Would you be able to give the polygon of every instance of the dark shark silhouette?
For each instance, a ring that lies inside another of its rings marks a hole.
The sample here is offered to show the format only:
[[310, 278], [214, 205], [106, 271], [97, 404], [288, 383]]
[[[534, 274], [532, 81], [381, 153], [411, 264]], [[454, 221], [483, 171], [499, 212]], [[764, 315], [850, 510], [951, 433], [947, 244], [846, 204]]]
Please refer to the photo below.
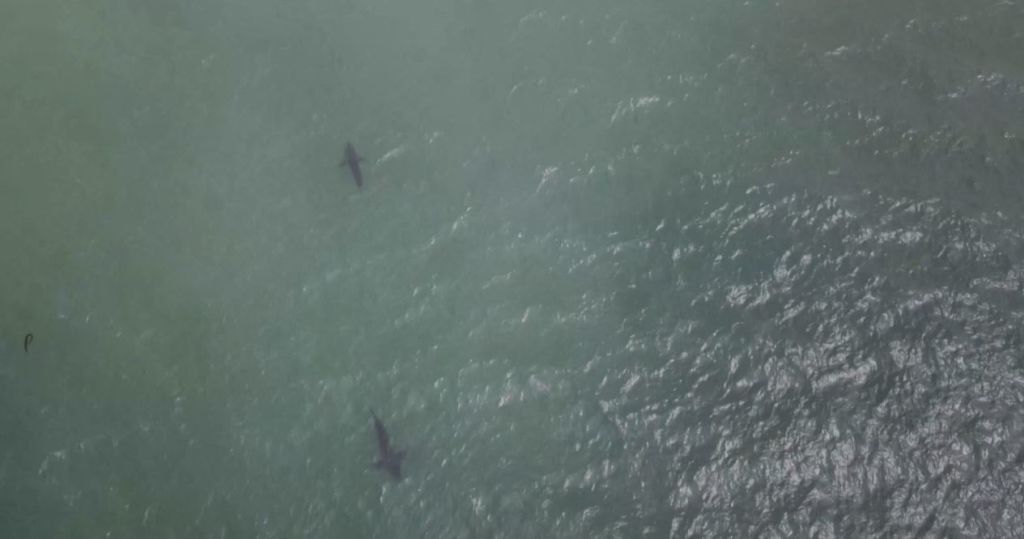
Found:
[[405, 451], [400, 450], [396, 452], [390, 444], [388, 432], [374, 411], [371, 410], [375, 428], [378, 446], [378, 459], [375, 463], [375, 467], [388, 471], [394, 479], [401, 480], [401, 462], [405, 455]]
[[348, 166], [356, 183], [358, 188], [361, 190], [363, 185], [363, 175], [359, 164], [363, 159], [356, 151], [350, 142], [346, 144], [343, 161], [340, 164], [340, 166]]

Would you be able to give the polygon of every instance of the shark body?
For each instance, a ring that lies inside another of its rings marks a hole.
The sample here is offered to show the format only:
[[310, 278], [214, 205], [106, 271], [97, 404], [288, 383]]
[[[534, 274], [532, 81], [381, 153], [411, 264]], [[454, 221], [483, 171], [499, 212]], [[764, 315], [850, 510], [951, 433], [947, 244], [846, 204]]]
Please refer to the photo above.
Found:
[[359, 163], [363, 160], [356, 151], [350, 142], [345, 145], [344, 158], [340, 165], [348, 167], [359, 189], [361, 190], [363, 185], [363, 177], [360, 165]]
[[397, 480], [401, 480], [401, 463], [406, 451], [396, 450], [391, 446], [389, 436], [387, 431], [383, 424], [373, 410], [371, 410], [377, 440], [378, 450], [378, 459], [375, 463], [375, 467], [389, 472], [392, 477]]

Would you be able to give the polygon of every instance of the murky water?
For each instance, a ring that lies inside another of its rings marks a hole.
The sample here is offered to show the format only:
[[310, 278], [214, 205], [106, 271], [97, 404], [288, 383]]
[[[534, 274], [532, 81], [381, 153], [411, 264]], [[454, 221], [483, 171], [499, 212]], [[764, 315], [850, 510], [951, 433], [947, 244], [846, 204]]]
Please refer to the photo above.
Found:
[[[489, 2], [484, 0], [273, 3], [224, 0], [188, 6], [108, 0], [90, 3], [12, 1], [0, 10], [0, 298], [0, 537], [764, 537], [1015, 536], [1022, 525], [1024, 342], [1024, 183], [1024, 7], [1011, 2]], [[396, 446], [407, 451], [400, 483], [377, 471], [370, 408], [382, 417]], [[338, 163], [348, 140], [365, 156], [362, 192]]]

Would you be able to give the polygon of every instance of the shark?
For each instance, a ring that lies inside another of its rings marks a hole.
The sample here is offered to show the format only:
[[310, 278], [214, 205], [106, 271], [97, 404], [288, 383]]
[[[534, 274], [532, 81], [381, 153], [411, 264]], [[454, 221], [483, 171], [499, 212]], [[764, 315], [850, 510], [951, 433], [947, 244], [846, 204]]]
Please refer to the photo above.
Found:
[[396, 480], [402, 480], [401, 469], [401, 462], [405, 455], [405, 451], [401, 450], [397, 451], [391, 446], [388, 433], [386, 429], [374, 411], [371, 408], [371, 413], [373, 420], [376, 434], [378, 449], [378, 459], [375, 463], [375, 467], [387, 471]]
[[349, 141], [346, 145], [344, 153], [344, 158], [339, 166], [347, 166], [349, 169], [359, 189], [361, 190], [363, 185], [363, 177], [360, 165], [359, 164], [363, 159], [356, 151], [351, 143]]

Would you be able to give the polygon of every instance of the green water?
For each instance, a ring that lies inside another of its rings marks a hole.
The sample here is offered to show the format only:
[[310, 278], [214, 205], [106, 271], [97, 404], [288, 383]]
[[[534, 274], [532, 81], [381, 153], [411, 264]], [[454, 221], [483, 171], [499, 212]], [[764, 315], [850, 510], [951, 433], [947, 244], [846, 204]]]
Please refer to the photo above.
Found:
[[[399, 0], [280, 3], [232, 0], [202, 2], [6, 0], [0, 7], [0, 456], [0, 537], [310, 538], [1013, 536], [1024, 523], [1024, 433], [1021, 412], [1024, 303], [1024, 183], [1024, 7], [1005, 1], [748, 2]], [[400, 483], [377, 471], [370, 407], [376, 410], [407, 457]], [[347, 141], [365, 156], [363, 191], [339, 163]]]

